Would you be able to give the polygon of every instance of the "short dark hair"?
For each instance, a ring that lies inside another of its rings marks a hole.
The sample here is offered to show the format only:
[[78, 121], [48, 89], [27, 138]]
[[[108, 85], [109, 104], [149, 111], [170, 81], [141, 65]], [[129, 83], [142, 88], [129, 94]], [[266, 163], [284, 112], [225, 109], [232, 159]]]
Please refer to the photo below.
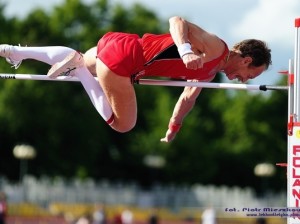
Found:
[[271, 49], [268, 48], [267, 44], [263, 41], [255, 39], [247, 39], [238, 43], [233, 46], [233, 49], [241, 52], [241, 56], [244, 57], [248, 56], [252, 58], [252, 64], [251, 62], [250, 66], [260, 67], [258, 66], [266, 65], [266, 69], [272, 64], [271, 55]]

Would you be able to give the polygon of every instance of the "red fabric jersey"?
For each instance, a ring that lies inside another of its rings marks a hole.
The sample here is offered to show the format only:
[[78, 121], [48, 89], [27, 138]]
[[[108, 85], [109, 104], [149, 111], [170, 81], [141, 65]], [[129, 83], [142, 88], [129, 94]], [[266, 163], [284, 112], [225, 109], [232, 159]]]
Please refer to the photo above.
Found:
[[[166, 58], [154, 60], [144, 67], [144, 71], [139, 74], [149, 76], [160, 76], [178, 79], [190, 79], [205, 80], [209, 81], [213, 79], [217, 72], [215, 68], [220, 62], [226, 56], [229, 51], [227, 44], [226, 47], [222, 55], [214, 60], [204, 63], [203, 68], [195, 70], [189, 69], [186, 68], [181, 58], [178, 55], [178, 58]], [[145, 60], [149, 63], [153, 57], [174, 44], [174, 42], [170, 34], [155, 35], [151, 34], [145, 34], [142, 38], [142, 42]]]
[[154, 76], [167, 77], [177, 79], [193, 79], [211, 81], [215, 76], [217, 71], [215, 68], [226, 56], [229, 50], [225, 43], [225, 49], [221, 56], [211, 61], [204, 63], [203, 68], [195, 70], [189, 69], [186, 68], [176, 49], [176, 54], [174, 51], [167, 54], [163, 54], [166, 52], [172, 47], [176, 47], [170, 34], [163, 34], [159, 35], [151, 34], [146, 34], [141, 38], [134, 34], [118, 33], [114, 33], [110, 32], [101, 38], [98, 44], [98, 57], [115, 73], [122, 76], [130, 76], [136, 74], [137, 79], [146, 76]]

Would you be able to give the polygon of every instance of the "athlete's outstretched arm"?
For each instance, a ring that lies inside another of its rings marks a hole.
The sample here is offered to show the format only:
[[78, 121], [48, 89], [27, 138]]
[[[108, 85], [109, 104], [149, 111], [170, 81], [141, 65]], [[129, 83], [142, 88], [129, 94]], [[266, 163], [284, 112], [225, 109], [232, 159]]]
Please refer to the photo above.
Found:
[[172, 116], [169, 123], [168, 129], [164, 138], [161, 139], [161, 142], [169, 142], [173, 140], [178, 132], [182, 124], [184, 117], [191, 111], [195, 104], [196, 100], [202, 89], [203, 88], [193, 87], [185, 87], [174, 108]]

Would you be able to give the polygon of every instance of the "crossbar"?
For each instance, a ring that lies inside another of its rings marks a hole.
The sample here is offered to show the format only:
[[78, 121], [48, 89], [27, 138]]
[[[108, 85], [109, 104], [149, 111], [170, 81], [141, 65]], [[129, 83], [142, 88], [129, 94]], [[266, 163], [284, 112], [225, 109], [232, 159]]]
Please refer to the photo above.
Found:
[[272, 90], [288, 90], [288, 87], [286, 86], [263, 85], [244, 84], [226, 83], [220, 83], [200, 82], [195, 82], [179, 81], [159, 80], [146, 79], [142, 79], [138, 81], [138, 84], [147, 85], [168, 86], [182, 86], [199, 87], [204, 88], [225, 89], [246, 90], [259, 90], [263, 91]]
[[[259, 90], [263, 91], [272, 90], [288, 90], [288, 86], [263, 85], [238, 84], [230, 83], [221, 83], [199, 82], [177, 81], [169, 80], [165, 80], [145, 79], [142, 79], [135, 81], [135, 84], [147, 85], [164, 86], [171, 86], [184, 87], [188, 86], [193, 87], [207, 88], [222, 89], [248, 90]], [[52, 79], [45, 75], [31, 74], [10, 74], [0, 73], [0, 79], [10, 79], [27, 80], [31, 80], [54, 81], [61, 81], [78, 82], [80, 81], [77, 77], [71, 76], [73, 77], [67, 76], [60, 76], [55, 79]]]

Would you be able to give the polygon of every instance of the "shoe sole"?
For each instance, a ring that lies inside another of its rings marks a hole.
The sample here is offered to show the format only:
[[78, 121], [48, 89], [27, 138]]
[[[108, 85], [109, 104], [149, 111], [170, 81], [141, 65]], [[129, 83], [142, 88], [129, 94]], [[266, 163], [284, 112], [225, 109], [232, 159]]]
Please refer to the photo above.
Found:
[[11, 55], [12, 47], [13, 49], [12, 45], [5, 44], [1, 44], [0, 46], [0, 50], [1, 48], [2, 50], [0, 54], [1, 57], [5, 58], [9, 58]]
[[59, 77], [57, 76], [62, 76], [66, 74], [67, 71], [70, 71], [75, 69], [76, 67], [75, 65], [71, 67], [67, 64], [71, 62], [76, 56], [77, 52], [72, 52], [61, 62], [55, 63], [50, 69], [47, 74], [48, 77], [53, 79]]

